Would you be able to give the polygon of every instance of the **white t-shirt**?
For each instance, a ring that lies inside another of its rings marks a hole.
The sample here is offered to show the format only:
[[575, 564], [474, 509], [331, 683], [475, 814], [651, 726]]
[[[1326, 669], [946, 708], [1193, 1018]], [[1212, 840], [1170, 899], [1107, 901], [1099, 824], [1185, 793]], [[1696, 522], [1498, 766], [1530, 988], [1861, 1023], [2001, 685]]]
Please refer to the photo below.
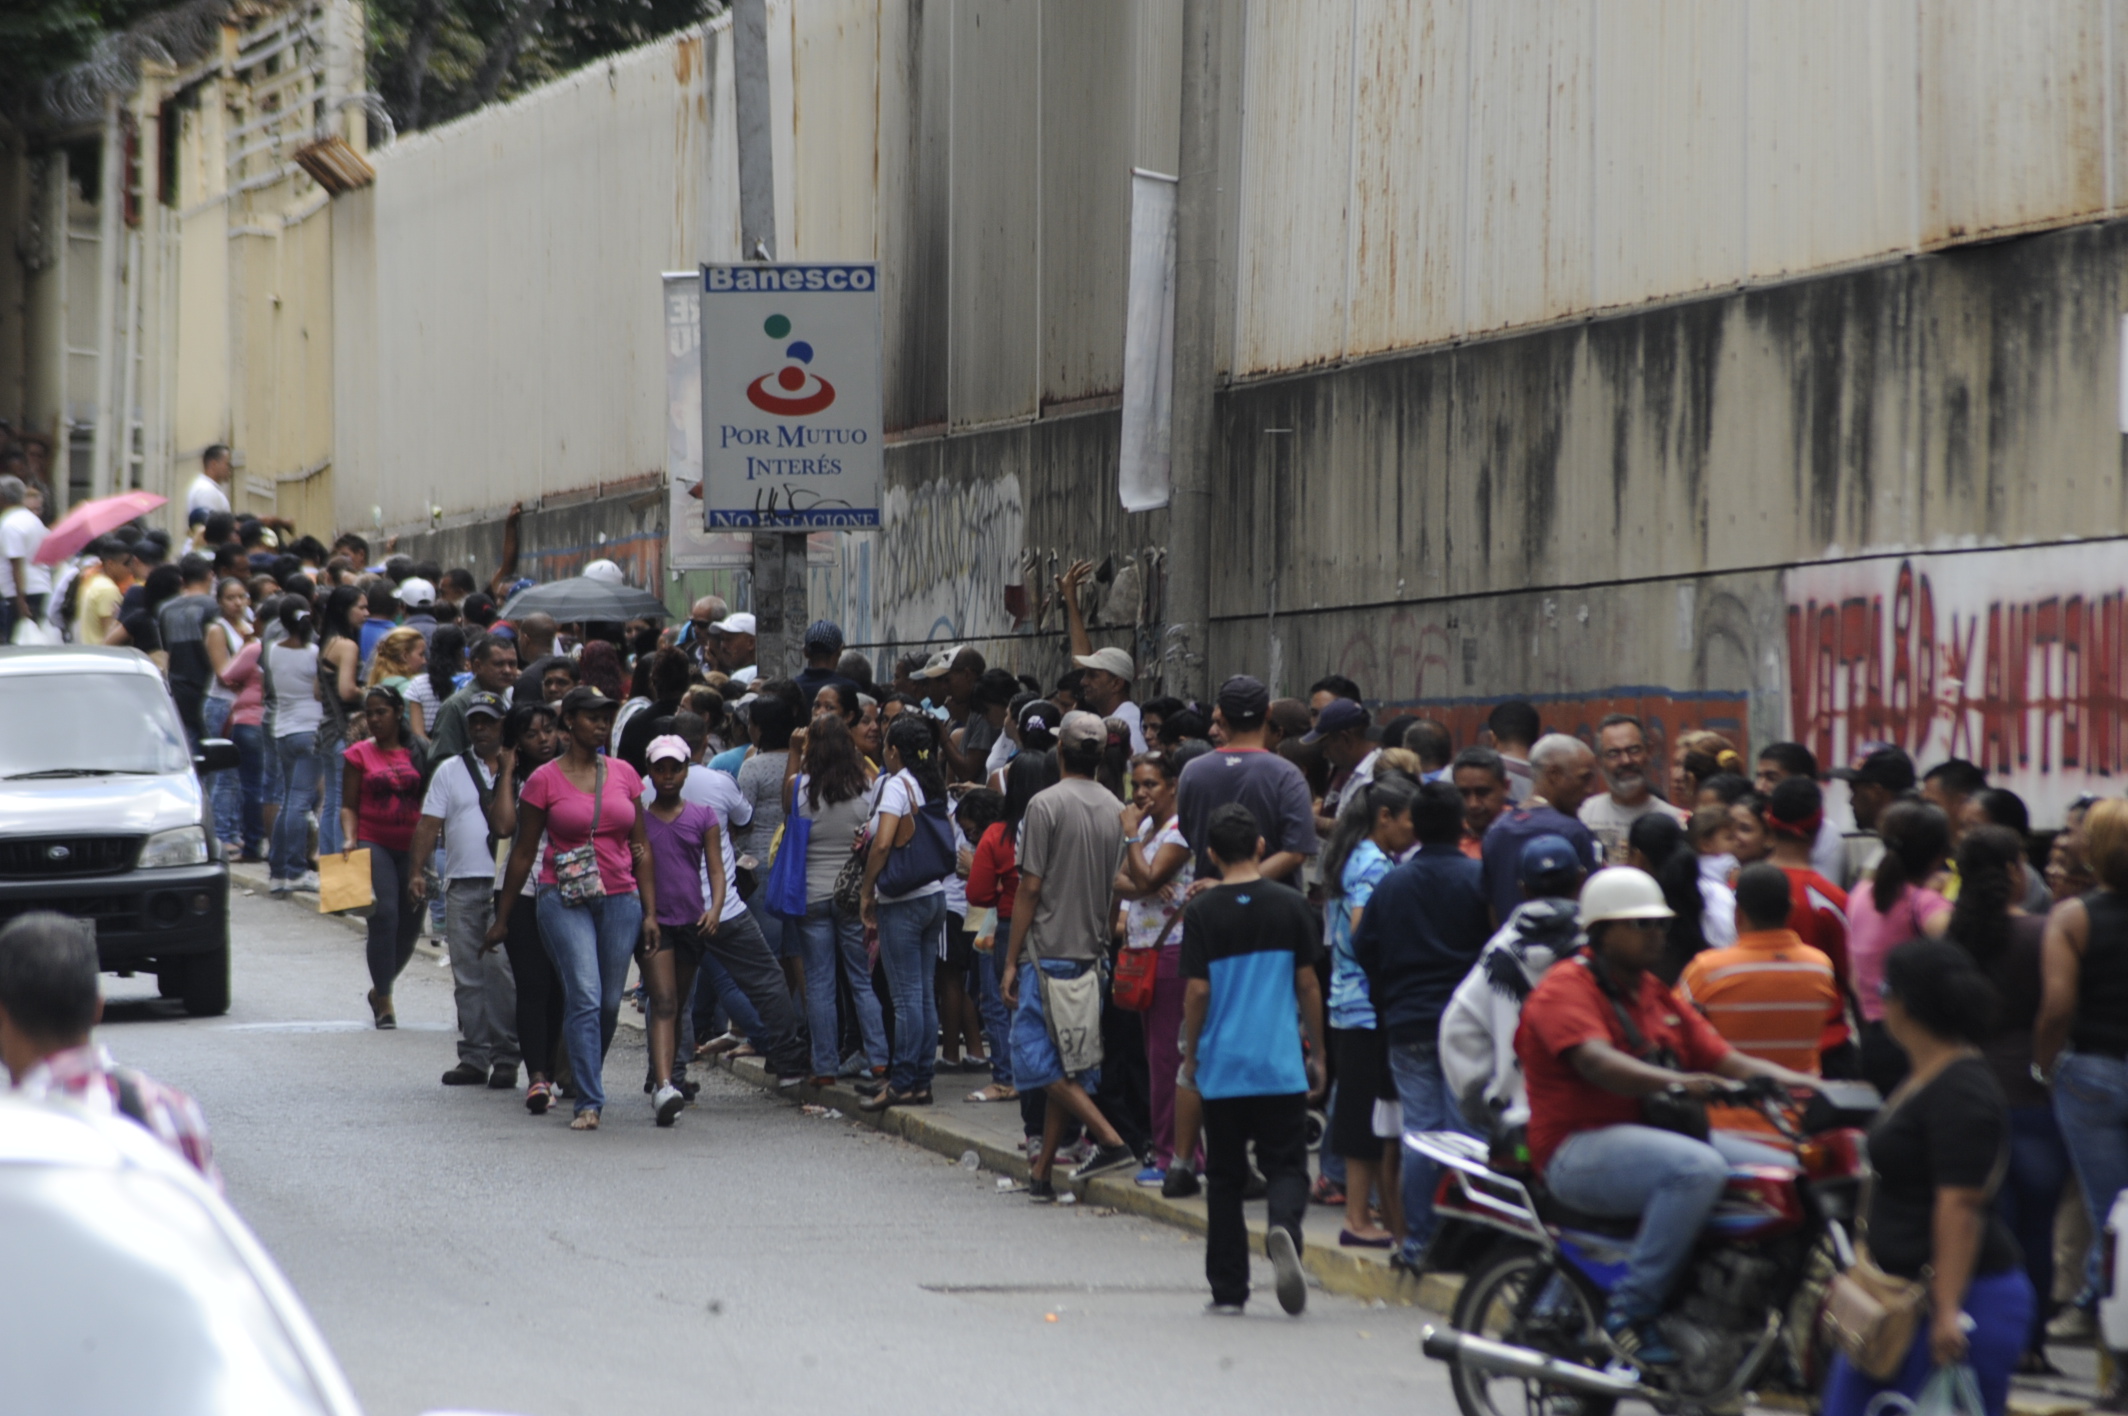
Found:
[[195, 477], [188, 491], [187, 512], [204, 510], [209, 513], [221, 512], [225, 513], [231, 511], [231, 502], [223, 487], [203, 471]]
[[[720, 852], [727, 889], [719, 922], [720, 926], [747, 911], [735, 884], [737, 868], [733, 839], [734, 829], [746, 826], [752, 819], [753, 807], [730, 776], [698, 764], [690, 764], [686, 781], [681, 785], [681, 801], [706, 806], [716, 814], [719, 826]], [[713, 897], [705, 860], [700, 872], [702, 898], [706, 902]], [[656, 789], [646, 775], [640, 800], [647, 806], [656, 799]]]
[[[461, 756], [454, 756], [440, 765], [433, 776], [422, 803], [421, 814], [442, 821], [446, 880], [473, 879], [492, 880], [495, 874], [494, 859], [488, 848], [488, 827], [476, 787]], [[481, 764], [482, 786], [493, 787], [494, 772]]]
[[[921, 809], [924, 801], [923, 792], [913, 775], [905, 769], [890, 776], [882, 776], [877, 784], [871, 823], [876, 839], [882, 817], [890, 813], [899, 819], [913, 816]], [[943, 892], [945, 887], [942, 879], [919, 887], [903, 895], [891, 895], [879, 891], [875, 897], [882, 903], [894, 903]]]
[[1682, 825], [1689, 823], [1690, 814], [1649, 792], [1637, 806], [1623, 807], [1607, 790], [1585, 798], [1578, 811], [1578, 817], [1597, 839], [1605, 853], [1606, 865], [1622, 865], [1627, 863], [1629, 833], [1636, 822], [1651, 812], [1661, 812]]
[[[1194, 876], [1194, 857], [1187, 856], [1176, 874], [1159, 892], [1126, 904], [1127, 943], [1132, 948], [1151, 947], [1160, 937], [1172, 914], [1181, 908]], [[1181, 833], [1178, 817], [1155, 830], [1149, 821], [1141, 823], [1139, 835], [1127, 846], [1150, 868], [1164, 847], [1171, 844], [1188, 851], [1188, 845]], [[1165, 944], [1180, 945], [1182, 927], [1178, 924], [1166, 933]]]
[[39, 517], [19, 504], [0, 517], [0, 595], [12, 596], [16, 592], [12, 562], [17, 557], [25, 562], [23, 594], [28, 595], [48, 594], [52, 587], [52, 572], [49, 566], [34, 564], [33, 559], [45, 536], [46, 527]]
[[1128, 725], [1132, 755], [1148, 751], [1143, 729], [1141, 708], [1135, 702], [1127, 699], [1117, 705], [1113, 712], [1102, 716], [1119, 718]]

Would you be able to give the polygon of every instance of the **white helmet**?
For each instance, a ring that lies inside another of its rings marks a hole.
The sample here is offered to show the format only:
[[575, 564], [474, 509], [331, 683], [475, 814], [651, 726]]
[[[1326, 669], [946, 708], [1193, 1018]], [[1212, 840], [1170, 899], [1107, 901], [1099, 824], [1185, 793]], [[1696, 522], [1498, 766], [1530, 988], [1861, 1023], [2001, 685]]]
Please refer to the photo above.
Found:
[[1648, 873], [1633, 867], [1618, 866], [1601, 869], [1589, 877], [1582, 889], [1579, 901], [1579, 922], [1584, 927], [1606, 920], [1666, 920], [1674, 917], [1674, 911], [1667, 905], [1660, 886]]

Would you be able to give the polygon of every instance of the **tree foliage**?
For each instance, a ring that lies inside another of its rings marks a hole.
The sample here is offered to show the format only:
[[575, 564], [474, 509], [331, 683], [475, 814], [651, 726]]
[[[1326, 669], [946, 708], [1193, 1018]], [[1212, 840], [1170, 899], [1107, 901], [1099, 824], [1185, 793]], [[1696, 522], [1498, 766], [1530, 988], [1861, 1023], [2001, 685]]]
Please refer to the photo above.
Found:
[[584, 65], [674, 31], [699, 24], [723, 8], [719, 0], [368, 0], [369, 74], [401, 132], [433, 126], [497, 100], [504, 100]]
[[100, 40], [158, 12], [176, 8], [181, 0], [0, 0], [0, 110], [19, 122], [33, 115], [46, 83], [91, 56]]

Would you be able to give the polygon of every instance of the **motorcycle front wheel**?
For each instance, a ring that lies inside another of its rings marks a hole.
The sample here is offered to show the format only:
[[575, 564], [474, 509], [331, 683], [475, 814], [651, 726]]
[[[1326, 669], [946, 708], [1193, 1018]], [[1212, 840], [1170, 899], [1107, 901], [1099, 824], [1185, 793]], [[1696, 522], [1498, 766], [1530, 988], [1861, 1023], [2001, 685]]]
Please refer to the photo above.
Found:
[[[1458, 1331], [1513, 1345], [1529, 1347], [1569, 1361], [1584, 1362], [1603, 1350], [1599, 1318], [1581, 1289], [1533, 1248], [1504, 1244], [1474, 1265], [1462, 1288], [1450, 1321]], [[1452, 1368], [1452, 1384], [1462, 1416], [1612, 1416], [1616, 1401], [1458, 1362]]]

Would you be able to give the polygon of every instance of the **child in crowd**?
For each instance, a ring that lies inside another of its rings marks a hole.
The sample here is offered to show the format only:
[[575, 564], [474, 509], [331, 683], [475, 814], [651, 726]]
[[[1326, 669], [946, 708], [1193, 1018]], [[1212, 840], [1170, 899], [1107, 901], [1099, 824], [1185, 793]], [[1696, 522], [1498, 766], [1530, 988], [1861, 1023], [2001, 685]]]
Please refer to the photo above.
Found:
[[[681, 799], [692, 755], [684, 739], [666, 734], [651, 741], [645, 753], [656, 794], [644, 814], [644, 828], [655, 869], [657, 940], [654, 952], [643, 959], [643, 974], [649, 998], [648, 1034], [656, 1122], [661, 1128], [673, 1125], [687, 1100], [673, 1080], [679, 1000], [692, 996], [693, 982], [705, 952], [705, 936], [718, 926], [727, 890], [720, 839], [721, 825], [713, 808]], [[702, 888], [706, 872], [710, 896], [705, 904]]]

